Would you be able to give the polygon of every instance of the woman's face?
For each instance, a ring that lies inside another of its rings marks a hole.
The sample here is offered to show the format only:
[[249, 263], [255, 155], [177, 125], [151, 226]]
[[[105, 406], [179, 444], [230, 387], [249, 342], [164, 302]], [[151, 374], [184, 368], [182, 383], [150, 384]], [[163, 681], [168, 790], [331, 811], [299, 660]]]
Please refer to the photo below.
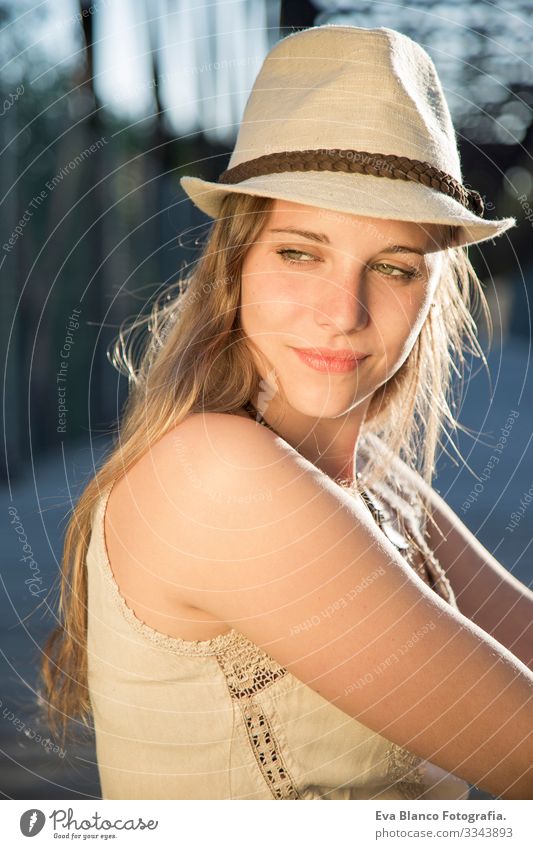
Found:
[[[441, 227], [343, 214], [277, 199], [263, 230], [248, 251], [242, 268], [241, 321], [243, 329], [261, 356], [255, 356], [258, 369], [272, 395], [281, 387], [290, 405], [304, 414], [315, 417], [336, 417], [371, 399], [372, 393], [397, 371], [409, 355], [428, 313], [442, 266]], [[365, 354], [364, 358], [349, 367], [332, 364], [317, 349]], [[300, 356], [296, 349], [314, 349], [315, 361]]]

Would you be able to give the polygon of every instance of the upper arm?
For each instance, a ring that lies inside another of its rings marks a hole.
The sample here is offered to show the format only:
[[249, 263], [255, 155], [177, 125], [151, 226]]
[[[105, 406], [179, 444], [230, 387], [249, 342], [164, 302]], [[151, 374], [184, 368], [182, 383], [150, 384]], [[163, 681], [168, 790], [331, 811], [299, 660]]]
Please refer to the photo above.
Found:
[[[191, 415], [157, 445], [152, 455], [157, 477], [153, 532], [166, 541], [169, 559], [179, 560], [178, 580], [183, 598], [239, 630], [302, 681], [351, 716], [396, 743], [495, 793], [516, 778], [517, 765], [533, 762], [533, 753], [524, 742], [532, 720], [526, 704], [533, 679], [512, 655], [429, 589], [377, 528], [363, 502], [344, 491], [286, 443], [253, 422], [217, 413]], [[514, 713], [512, 727], [500, 728]]]

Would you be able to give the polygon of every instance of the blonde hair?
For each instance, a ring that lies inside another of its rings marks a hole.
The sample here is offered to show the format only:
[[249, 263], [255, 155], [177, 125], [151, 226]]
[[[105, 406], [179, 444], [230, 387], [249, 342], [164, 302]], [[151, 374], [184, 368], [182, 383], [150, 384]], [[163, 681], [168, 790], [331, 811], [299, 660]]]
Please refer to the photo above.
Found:
[[[130, 379], [130, 394], [110, 454], [82, 492], [67, 526], [62, 557], [57, 626], [43, 646], [41, 706], [46, 706], [49, 727], [65, 741], [69, 720], [88, 728], [92, 716], [87, 681], [87, 586], [86, 555], [92, 528], [92, 514], [103, 490], [119, 479], [163, 436], [194, 411], [235, 412], [257, 397], [261, 380], [254, 365], [247, 339], [241, 327], [239, 313], [241, 268], [248, 249], [263, 228], [273, 203], [272, 199], [231, 193], [224, 198], [220, 216], [212, 223], [206, 243], [192, 270], [170, 287], [157, 299], [150, 314], [133, 322], [113, 343], [112, 363]], [[464, 364], [464, 352], [468, 350], [486, 362], [479, 344], [472, 312], [476, 294], [491, 328], [488, 306], [479, 281], [463, 247], [446, 247], [441, 278], [434, 299], [439, 308], [430, 311], [412, 350], [402, 367], [373, 394], [363, 431], [378, 436], [390, 451], [431, 483], [439, 438], [446, 424], [459, 428], [449, 404], [453, 373]]]

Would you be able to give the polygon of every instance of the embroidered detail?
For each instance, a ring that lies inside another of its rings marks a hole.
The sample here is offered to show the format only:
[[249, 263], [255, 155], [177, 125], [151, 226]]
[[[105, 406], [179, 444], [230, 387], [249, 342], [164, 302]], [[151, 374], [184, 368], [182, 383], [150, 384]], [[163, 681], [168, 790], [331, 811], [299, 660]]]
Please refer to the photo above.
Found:
[[282, 748], [268, 718], [254, 697], [275, 682], [287, 675], [288, 671], [255, 644], [243, 638], [242, 643], [237, 647], [232, 647], [231, 651], [224, 651], [216, 656], [225, 677], [226, 683], [232, 699], [237, 702], [242, 713], [251, 747], [262, 775], [272, 794], [275, 799], [300, 799], [282, 755]]
[[393, 743], [391, 743], [387, 751], [387, 759], [388, 763], [387, 778], [398, 790], [405, 799], [418, 799], [423, 792], [427, 789], [420, 766], [424, 760], [411, 752]]
[[224, 675], [230, 692], [234, 699], [245, 699], [261, 692], [272, 683], [288, 674], [287, 669], [281, 666], [259, 647], [242, 636], [238, 644], [231, 645], [231, 650], [224, 650], [216, 654]]
[[250, 742], [260, 770], [274, 798], [279, 800], [296, 799], [300, 798], [281, 754], [281, 750], [274, 731], [267, 717], [252, 697], [241, 702], [241, 708]]

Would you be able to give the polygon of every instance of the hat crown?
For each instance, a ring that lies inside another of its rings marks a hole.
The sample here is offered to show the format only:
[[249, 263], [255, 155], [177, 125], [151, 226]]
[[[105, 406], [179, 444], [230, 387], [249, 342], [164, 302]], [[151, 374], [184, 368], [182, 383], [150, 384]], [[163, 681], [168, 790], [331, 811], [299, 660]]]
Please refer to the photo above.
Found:
[[461, 169], [455, 134], [449, 110], [435, 66], [425, 50], [406, 35], [385, 27], [371, 29], [332, 24], [326, 24], [296, 32], [283, 38], [270, 50], [258, 74], [246, 104], [235, 147], [228, 166], [230, 168], [265, 154], [284, 151], [339, 148], [402, 156], [427, 162], [461, 181]]
[[464, 186], [455, 131], [437, 72], [428, 52], [406, 35], [386, 27], [372, 29], [334, 24], [326, 24], [294, 32], [278, 41], [265, 58], [246, 103], [235, 146], [226, 169], [212, 182], [194, 176], [182, 176], [179, 183], [197, 206], [213, 218], [222, 215], [224, 198], [232, 193], [280, 199], [332, 211], [389, 220], [440, 224], [454, 227], [454, 246], [478, 243], [502, 234], [517, 223], [512, 217], [488, 221], [484, 217], [484, 201], [477, 191]]

